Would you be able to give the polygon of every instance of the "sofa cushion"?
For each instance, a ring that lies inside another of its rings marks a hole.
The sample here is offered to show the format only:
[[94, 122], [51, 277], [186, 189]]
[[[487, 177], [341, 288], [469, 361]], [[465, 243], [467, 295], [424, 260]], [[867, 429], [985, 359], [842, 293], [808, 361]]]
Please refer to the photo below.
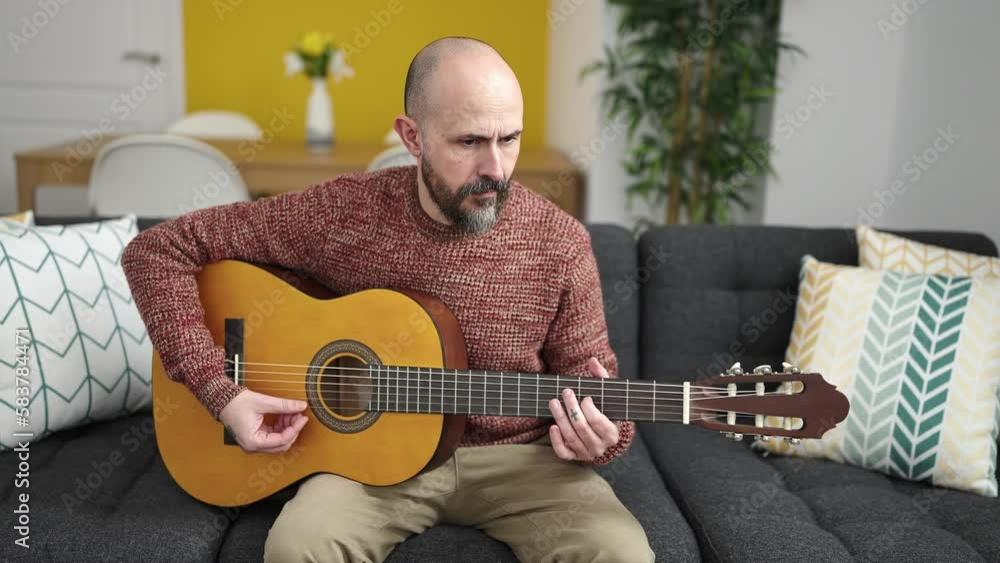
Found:
[[640, 429], [673, 497], [694, 526], [705, 561], [766, 561], [783, 559], [801, 561], [1000, 561], [1000, 535], [996, 535], [996, 522], [1000, 522], [1000, 501], [970, 493], [918, 484], [855, 467], [823, 460], [761, 455], [712, 431], [690, 426], [640, 423]]
[[588, 225], [589, 231], [601, 281], [605, 315], [608, 327], [609, 341], [618, 358], [620, 378], [638, 378], [639, 317], [639, 283], [637, 279], [637, 256], [634, 236], [624, 228], [614, 225]]

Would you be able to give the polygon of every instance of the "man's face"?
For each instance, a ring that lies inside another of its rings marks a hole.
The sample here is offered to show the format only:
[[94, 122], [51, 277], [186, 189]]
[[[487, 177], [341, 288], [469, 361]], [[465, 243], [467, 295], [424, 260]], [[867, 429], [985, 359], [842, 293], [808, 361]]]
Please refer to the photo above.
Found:
[[420, 172], [432, 199], [446, 217], [461, 230], [475, 234], [485, 232], [494, 225], [509, 194], [509, 182], [519, 153], [523, 114], [523, 104], [518, 84], [500, 72], [484, 74], [474, 85], [468, 80], [459, 80], [448, 89], [439, 90], [443, 103], [436, 104], [421, 135], [423, 151], [420, 157]]

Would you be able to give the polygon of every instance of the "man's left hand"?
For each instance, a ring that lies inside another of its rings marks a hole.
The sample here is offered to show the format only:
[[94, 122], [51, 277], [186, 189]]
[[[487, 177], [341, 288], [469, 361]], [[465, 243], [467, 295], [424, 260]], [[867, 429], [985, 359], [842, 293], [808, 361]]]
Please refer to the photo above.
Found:
[[[592, 398], [588, 396], [579, 402], [573, 391], [567, 388], [562, 391], [562, 398], [566, 406], [558, 399], [551, 399], [548, 405], [556, 423], [549, 428], [550, 439], [553, 449], [559, 458], [569, 461], [589, 461], [602, 455], [619, 440], [619, 429], [618, 424], [608, 419], [595, 405]], [[597, 377], [608, 378], [609, 374], [596, 358], [590, 357], [587, 366], [588, 372]]]

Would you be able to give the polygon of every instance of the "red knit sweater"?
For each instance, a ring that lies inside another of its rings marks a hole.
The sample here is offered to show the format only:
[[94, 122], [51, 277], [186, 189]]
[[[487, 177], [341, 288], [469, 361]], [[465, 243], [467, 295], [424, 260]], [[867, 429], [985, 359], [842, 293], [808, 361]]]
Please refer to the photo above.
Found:
[[[597, 357], [613, 377], [617, 376], [617, 359], [609, 345], [600, 283], [588, 232], [578, 221], [529, 189], [515, 183], [494, 227], [480, 235], [468, 235], [429, 217], [419, 204], [415, 166], [385, 169], [374, 173], [345, 175], [301, 191], [191, 212], [141, 232], [124, 250], [122, 264], [141, 317], [171, 379], [183, 381], [214, 417], [243, 389], [224, 375], [224, 348], [215, 345], [205, 324], [194, 275], [205, 265], [223, 259], [237, 259], [301, 270], [340, 295], [376, 287], [420, 290], [439, 297], [457, 317], [466, 340], [468, 368], [567, 375], [589, 375], [585, 366], [589, 356]], [[546, 433], [552, 419], [470, 415], [461, 446], [530, 442]], [[602, 466], [623, 453], [633, 438], [634, 423], [622, 422], [619, 443], [589, 463]]]

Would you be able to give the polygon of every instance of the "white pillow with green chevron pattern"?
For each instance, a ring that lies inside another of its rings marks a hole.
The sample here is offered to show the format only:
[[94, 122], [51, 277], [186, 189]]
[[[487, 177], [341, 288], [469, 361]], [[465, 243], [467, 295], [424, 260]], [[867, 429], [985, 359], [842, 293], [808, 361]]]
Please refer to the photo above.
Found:
[[5, 374], [0, 380], [0, 449], [12, 448], [17, 442], [36, 441], [54, 432], [83, 424], [130, 414], [149, 405], [152, 347], [119, 262], [123, 249], [138, 232], [134, 213], [115, 220], [74, 225], [39, 226], [0, 232], [0, 343], [0, 363]]
[[857, 226], [856, 230], [859, 254], [859, 263], [861, 267], [883, 270], [892, 270], [912, 273], [939, 274], [953, 276], [1000, 277], [1000, 258], [978, 255], [918, 242], [888, 233], [878, 231], [866, 226]]
[[[996, 497], [997, 438], [1000, 409], [1000, 278], [953, 277], [934, 274], [919, 274], [827, 264], [807, 255], [803, 260], [794, 324], [786, 360], [810, 372], [819, 372], [850, 399], [849, 417], [819, 440], [803, 440], [798, 446], [775, 441], [755, 442], [756, 448], [772, 452], [823, 458], [867, 468], [902, 478]], [[780, 425], [781, 419], [767, 418], [766, 425]]]

